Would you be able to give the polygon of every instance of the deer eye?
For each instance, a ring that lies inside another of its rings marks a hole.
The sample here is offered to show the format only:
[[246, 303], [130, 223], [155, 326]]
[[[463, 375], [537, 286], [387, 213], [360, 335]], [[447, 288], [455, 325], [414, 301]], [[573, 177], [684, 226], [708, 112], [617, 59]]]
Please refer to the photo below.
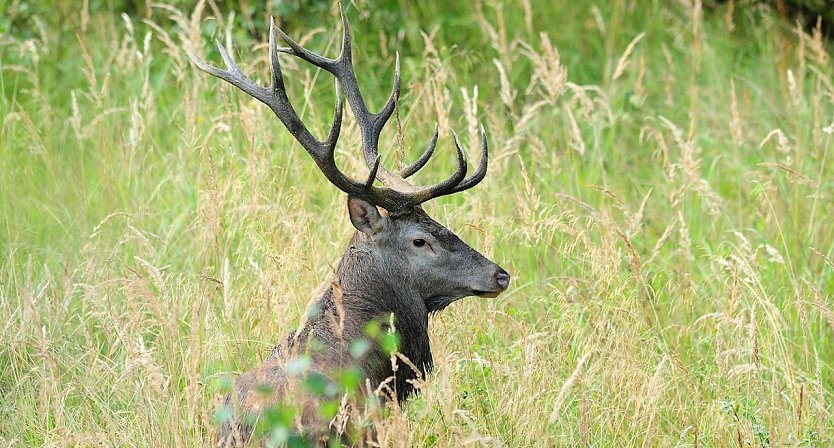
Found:
[[424, 239], [421, 239], [417, 238], [419, 239], [414, 239], [413, 242], [414, 246], [419, 247], [425, 246], [426, 242]]

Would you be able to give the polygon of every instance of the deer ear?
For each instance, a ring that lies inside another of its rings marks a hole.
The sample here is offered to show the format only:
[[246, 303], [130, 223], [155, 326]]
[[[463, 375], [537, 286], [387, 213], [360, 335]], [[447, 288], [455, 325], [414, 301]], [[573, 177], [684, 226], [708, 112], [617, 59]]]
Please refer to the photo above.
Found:
[[380, 214], [376, 206], [366, 201], [354, 196], [348, 196], [348, 209], [351, 221], [354, 227], [359, 231], [368, 235], [373, 235], [378, 233], [383, 230], [387, 219]]

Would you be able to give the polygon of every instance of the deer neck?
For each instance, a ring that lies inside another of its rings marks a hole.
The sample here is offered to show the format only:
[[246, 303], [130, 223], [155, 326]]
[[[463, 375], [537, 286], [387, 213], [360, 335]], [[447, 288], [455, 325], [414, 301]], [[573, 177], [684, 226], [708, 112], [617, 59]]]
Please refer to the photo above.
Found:
[[343, 257], [337, 270], [335, 286], [332, 292], [335, 298], [341, 292], [341, 300], [346, 312], [353, 314], [355, 324], [361, 325], [360, 332], [368, 322], [374, 319], [380, 319], [382, 324], [388, 323], [393, 313], [394, 325], [400, 333], [410, 332], [409, 336], [417, 336], [414, 332], [427, 335], [428, 313], [423, 299], [415, 289], [409, 286], [409, 281], [396, 271], [390, 263], [380, 259], [360, 239], [355, 237]]
[[[333, 284], [320, 300], [322, 308], [329, 308], [338, 315], [343, 312], [341, 332], [346, 340], [366, 337], [365, 330], [368, 323], [377, 320], [384, 332], [389, 329], [391, 323], [400, 336], [399, 352], [421, 371], [416, 373], [401, 362], [397, 372], [396, 389], [398, 399], [402, 399], [413, 393], [413, 386], [407, 381], [430, 372], [433, 363], [428, 336], [428, 312], [422, 297], [409, 285], [407, 280], [391, 270], [390, 264], [376, 258], [375, 252], [369, 250], [361, 238], [354, 237], [339, 265]], [[389, 357], [381, 353], [371, 353], [370, 358], [377, 358], [378, 368], [367, 372], [373, 381], [381, 382], [393, 374]]]

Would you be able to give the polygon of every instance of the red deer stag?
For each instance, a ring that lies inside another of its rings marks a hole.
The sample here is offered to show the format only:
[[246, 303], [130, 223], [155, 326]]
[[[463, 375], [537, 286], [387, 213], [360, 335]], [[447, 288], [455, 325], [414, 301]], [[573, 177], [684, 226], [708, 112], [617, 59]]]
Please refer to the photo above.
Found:
[[[466, 244], [452, 232], [426, 214], [420, 205], [434, 198], [464, 191], [477, 185], [486, 176], [488, 161], [486, 134], [481, 126], [481, 161], [474, 173], [467, 178], [467, 166], [458, 137], [453, 133], [457, 154], [457, 169], [451, 177], [432, 186], [415, 186], [406, 180], [426, 164], [434, 151], [438, 137], [437, 126], [427, 148], [418, 160], [396, 173], [381, 166], [378, 151], [380, 133], [395, 109], [400, 89], [399, 55], [396, 60], [393, 87], [385, 105], [376, 113], [370, 112], [359, 88], [352, 63], [350, 27], [340, 4], [343, 32], [341, 55], [335, 59], [326, 58], [302, 47], [271, 23], [269, 35], [270, 87], [262, 87], [243, 74], [225, 48], [218, 42], [219, 51], [227, 68], [222, 70], [191, 56], [192, 61], [204, 72], [226, 81], [268, 106], [312, 158], [326, 178], [348, 196], [347, 207], [350, 219], [356, 231], [337, 268], [333, 285], [312, 305], [308, 320], [296, 334], [288, 338], [285, 349], [277, 348], [259, 368], [244, 373], [235, 381], [235, 392], [229, 394], [226, 405], [236, 409], [237, 417], [222, 423], [218, 442], [224, 446], [244, 444], [252, 437], [252, 420], [241, 417], [256, 415], [288, 394], [287, 353], [306, 353], [310, 361], [309, 371], [325, 376], [357, 362], [344, 342], [362, 338], [369, 322], [392, 320], [400, 336], [399, 353], [411, 362], [392, 361], [379, 344], [375, 344], [358, 360], [365, 383], [375, 388], [386, 382], [392, 391], [390, 399], [403, 400], [414, 392], [413, 380], [430, 372], [433, 363], [428, 334], [428, 316], [467, 296], [495, 297], [509, 286], [510, 274]], [[280, 52], [297, 57], [332, 74], [337, 79], [335, 112], [330, 132], [321, 142], [311, 134], [288, 99], [279, 60]], [[343, 104], [341, 89], [344, 93], [360, 129], [363, 154], [370, 172], [366, 179], [356, 180], [341, 172], [335, 163], [334, 152], [340, 133]], [[314, 406], [303, 405], [297, 421], [309, 431], [307, 435], [320, 439], [332, 432]], [[272, 392], [267, 399], [261, 395], [265, 385]], [[276, 36], [280, 36], [287, 48], [276, 46]]]

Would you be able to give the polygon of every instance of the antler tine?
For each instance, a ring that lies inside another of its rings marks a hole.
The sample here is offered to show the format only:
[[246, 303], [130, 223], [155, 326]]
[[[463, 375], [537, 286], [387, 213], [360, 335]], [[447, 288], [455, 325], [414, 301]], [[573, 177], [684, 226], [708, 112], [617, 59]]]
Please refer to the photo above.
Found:
[[458, 167], [454, 174], [446, 180], [432, 186], [422, 188], [409, 194], [414, 198], [416, 205], [438, 197], [452, 193], [455, 187], [463, 181], [466, 175], [467, 169], [467, 163], [457, 133], [453, 130], [451, 130], [454, 139], [454, 143], [457, 151], [457, 157]]
[[325, 142], [330, 152], [334, 151], [337, 142], [340, 135], [341, 123], [343, 116], [343, 96], [337, 80], [335, 83], [336, 103], [334, 113], [333, 122], [330, 132]]
[[284, 90], [285, 86], [283, 80], [283, 76], [278, 55], [279, 51], [275, 41], [275, 32], [277, 28], [274, 22], [274, 18], [270, 16], [270, 22], [268, 39], [269, 57], [271, 76], [271, 89], [274, 93], [275, 90]]
[[228, 82], [234, 85], [250, 95], [261, 101], [267, 100], [268, 92], [264, 89], [256, 84], [243, 74], [225, 48], [219, 41], [215, 41], [216, 45], [228, 70], [222, 70], [206, 63], [190, 53], [187, 54], [194, 64], [203, 71]]
[[400, 65], [400, 61], [399, 52], [395, 52], [395, 59], [394, 80], [392, 89], [386, 102], [382, 109], [375, 115], [375, 125], [378, 129], [377, 132], [381, 131], [381, 130], [390, 118], [396, 106], [396, 103], [399, 98], [401, 84]]
[[343, 32], [341, 52], [331, 73], [339, 79], [352, 110], [357, 120], [362, 127], [363, 139], [364, 140], [367, 125], [373, 122], [373, 116], [369, 111], [360, 91], [353, 67], [352, 56], [352, 36], [349, 22], [345, 13], [343, 5], [339, 2], [339, 10]]
[[480, 135], [482, 151], [480, 163], [476, 171], [469, 177], [460, 182], [457, 186], [455, 186], [451, 193], [457, 193], [474, 187], [484, 179], [486, 175], [488, 167], [488, 147], [485, 130], [482, 123], [480, 126]]
[[398, 174], [405, 179], [411, 176], [424, 167], [431, 157], [435, 149], [438, 140], [439, 130], [439, 124], [436, 124], [434, 130], [432, 139], [423, 154], [415, 162], [399, 171]]
[[364, 186], [366, 189], [370, 189], [372, 187], [377, 175], [377, 173], [380, 167], [380, 158], [381, 157], [377, 156], [371, 165], [370, 171], [366, 181], [365, 180]]
[[334, 70], [334, 66], [339, 63], [339, 60], [327, 58], [308, 50], [296, 42], [280, 29], [276, 27], [277, 32], [283, 41], [287, 44], [289, 48], [278, 48], [277, 51], [298, 57], [316, 66], [331, 72]]

